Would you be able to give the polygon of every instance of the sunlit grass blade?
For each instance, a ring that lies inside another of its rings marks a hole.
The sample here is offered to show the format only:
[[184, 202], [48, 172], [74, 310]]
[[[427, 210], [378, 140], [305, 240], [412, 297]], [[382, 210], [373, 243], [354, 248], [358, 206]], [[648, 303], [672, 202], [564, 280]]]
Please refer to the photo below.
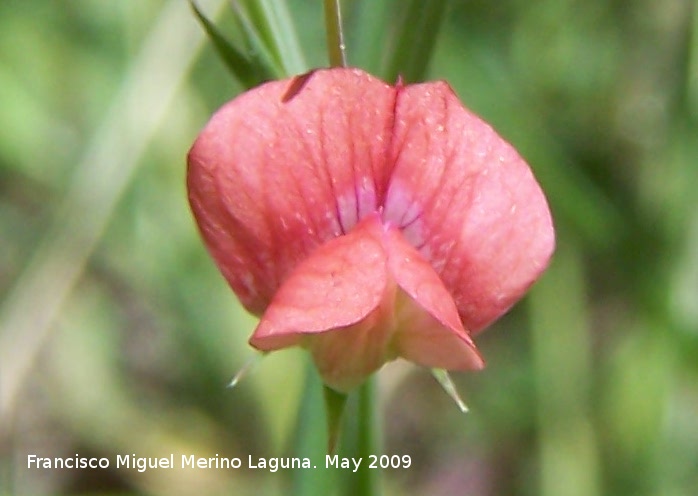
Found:
[[392, 82], [400, 76], [407, 82], [417, 82], [424, 78], [447, 5], [447, 0], [408, 0], [404, 9], [404, 13], [397, 24], [395, 38], [392, 44], [384, 73], [388, 80]]
[[285, 71], [285, 75], [291, 75], [305, 72], [308, 68], [295, 30], [294, 23], [285, 0], [238, 0], [233, 3], [236, 8], [243, 8], [253, 26], [255, 26], [260, 38], [275, 61]]
[[338, 0], [325, 0], [324, 5], [326, 32], [329, 61], [331, 67], [346, 67], [346, 59], [341, 10], [341, 2]]
[[690, 32], [688, 35], [688, 42], [686, 68], [685, 72], [687, 80], [685, 85], [687, 94], [687, 98], [689, 110], [694, 118], [698, 118], [698, 1], [694, 0], [692, 8]]
[[386, 76], [381, 72], [387, 53], [385, 48], [388, 44], [390, 30], [386, 26], [391, 26], [394, 21], [395, 9], [394, 11], [395, 0], [365, 0], [357, 2], [352, 2], [348, 5], [354, 5], [356, 9], [354, 13], [355, 19], [353, 31], [348, 42], [351, 49], [348, 55], [349, 64], [358, 66], [372, 73]]
[[308, 69], [298, 37], [296, 33], [294, 21], [288, 8], [286, 0], [260, 0], [264, 3], [272, 7], [272, 15], [274, 16], [277, 36], [280, 49], [284, 62], [284, 65], [291, 74], [303, 72]]
[[[249, 56], [224, 37], [215, 25], [203, 14], [194, 1], [190, 0], [191, 7], [206, 32], [210, 38], [216, 50], [232, 74], [247, 88], [253, 87], [264, 81], [273, 79], [280, 76], [279, 69], [273, 66], [270, 59], [264, 56], [264, 52], [254, 43], [254, 34], [245, 29], [245, 33], [250, 45], [256, 47]], [[244, 20], [240, 20], [242, 25]]]
[[281, 66], [283, 61], [277, 42], [278, 35], [274, 33], [274, 21], [271, 17], [271, 13], [269, 9], [265, 9], [260, 0], [232, 0], [231, 4], [237, 15], [246, 18], [255, 28], [260, 39], [271, 55], [276, 63]]
[[540, 487], [537, 493], [543, 496], [555, 496], [562, 494], [573, 496], [592, 496], [600, 494], [599, 460], [591, 416], [590, 391], [593, 374], [586, 285], [584, 278], [582, 256], [571, 244], [561, 242], [551, 266], [530, 294], [531, 321], [537, 386], [538, 408]]
[[259, 29], [250, 18], [246, 9], [240, 7], [237, 2], [233, 2], [233, 10], [235, 14], [235, 19], [238, 23], [245, 36], [245, 39], [249, 46], [252, 56], [258, 58], [265, 64], [272, 69], [276, 77], [280, 78], [287, 75], [282, 62], [273, 53], [273, 47], [261, 37]]

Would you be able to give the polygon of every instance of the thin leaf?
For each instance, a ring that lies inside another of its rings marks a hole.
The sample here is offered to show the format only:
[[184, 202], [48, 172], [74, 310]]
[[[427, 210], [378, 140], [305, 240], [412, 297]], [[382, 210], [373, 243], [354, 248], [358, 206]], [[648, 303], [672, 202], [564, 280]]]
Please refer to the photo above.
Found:
[[350, 65], [353, 64], [375, 74], [385, 75], [380, 72], [385, 66], [386, 57], [390, 53], [385, 49], [388, 45], [390, 30], [385, 28], [394, 24], [395, 12], [394, 8], [395, 0], [365, 0], [358, 2], [353, 2], [349, 4], [355, 8], [354, 14], [355, 18], [352, 24], [356, 28], [350, 33], [349, 45], [351, 49], [348, 56]]
[[395, 81], [400, 75], [408, 83], [420, 81], [424, 78], [447, 5], [447, 0], [408, 0], [404, 13], [397, 25], [396, 37], [391, 48], [384, 73], [388, 81]]
[[460, 396], [447, 371], [443, 369], [431, 369], [432, 374], [440, 384], [444, 390], [453, 400], [462, 412], [466, 413], [469, 411], [467, 406]]
[[275, 40], [276, 38], [273, 31], [273, 21], [269, 16], [269, 12], [264, 7], [259, 0], [232, 0], [231, 4], [237, 15], [249, 20], [250, 25], [253, 26], [261, 42], [279, 66], [283, 66], [283, 61]]
[[343, 36], [343, 31], [340, 0], [325, 0], [324, 5], [326, 32], [327, 43], [330, 67], [346, 67], [346, 61], [345, 46]]
[[253, 369], [268, 353], [256, 353], [250, 357], [232, 379], [227, 386], [229, 388], [233, 388]]
[[[600, 464], [594, 433], [591, 429], [591, 411], [589, 378], [593, 376], [593, 367], [590, 316], [587, 299], [589, 293], [585, 279], [582, 253], [571, 243], [559, 243], [553, 263], [529, 295], [532, 338], [538, 395], [539, 471], [537, 495], [550, 496], [561, 494], [576, 496], [601, 494]], [[649, 402], [643, 403], [650, 408], [663, 403], [656, 401], [657, 396], [651, 394]]]
[[341, 429], [341, 423], [347, 400], [347, 395], [338, 392], [327, 386], [323, 386], [325, 408], [326, 412], [327, 420], [328, 443], [327, 452], [331, 455], [335, 453]]
[[278, 79], [288, 75], [282, 64], [272, 52], [273, 47], [262, 38], [258, 29], [250, 18], [246, 9], [241, 7], [237, 2], [233, 2], [233, 10], [235, 14], [235, 19], [239, 25], [245, 36], [245, 40], [248, 44], [251, 52], [250, 57], [256, 57], [264, 64], [272, 69]]
[[190, 4], [193, 11], [204, 29], [209, 36], [216, 50], [226, 65], [232, 73], [245, 87], [250, 88], [256, 86], [262, 82], [276, 78], [278, 75], [276, 70], [260, 58], [253, 58], [249, 57], [242, 51], [237, 48], [223, 36], [214, 24], [204, 16], [194, 1], [190, 0]]
[[295, 24], [287, 5], [287, 0], [259, 0], [271, 13], [274, 24], [274, 31], [285, 68], [291, 74], [306, 72], [308, 69], [295, 28]]
[[285, 0], [238, 0], [233, 4], [238, 8], [244, 8], [265, 46], [279, 66], [283, 68], [286, 76], [306, 72], [308, 68], [303, 55], [297, 35], [295, 31], [294, 24]]

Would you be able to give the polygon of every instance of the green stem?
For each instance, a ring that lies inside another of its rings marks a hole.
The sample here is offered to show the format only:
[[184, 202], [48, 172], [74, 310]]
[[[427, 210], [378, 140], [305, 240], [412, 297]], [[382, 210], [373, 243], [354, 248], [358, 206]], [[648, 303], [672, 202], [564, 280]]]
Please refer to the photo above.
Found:
[[362, 463], [357, 473], [356, 490], [355, 494], [366, 496], [380, 495], [380, 479], [381, 473], [380, 469], [369, 469], [369, 455], [375, 455], [380, 456], [380, 441], [378, 417], [375, 398], [376, 394], [375, 378], [371, 376], [360, 388], [358, 394], [358, 425], [357, 448], [358, 454], [362, 459]]
[[324, 0], [325, 21], [327, 38], [327, 44], [330, 66], [333, 67], [346, 67], [345, 47], [343, 38], [343, 34], [341, 16], [340, 0]]
[[332, 494], [332, 489], [336, 484], [336, 475], [333, 471], [323, 469], [327, 445], [327, 436], [324, 427], [325, 413], [322, 408], [323, 398], [323, 385], [312, 361], [308, 356], [303, 393], [300, 400], [299, 407], [291, 441], [289, 456], [296, 457], [308, 457], [317, 464], [318, 470], [289, 470], [290, 480], [290, 494], [294, 496], [310, 496]]
[[341, 431], [341, 425], [347, 400], [347, 395], [338, 392], [327, 386], [323, 386], [324, 394], [325, 406], [327, 421], [327, 438], [328, 436], [327, 451], [328, 455], [334, 455]]
[[353, 392], [345, 416], [340, 449], [342, 457], [347, 458], [360, 459], [361, 462], [356, 473], [349, 472], [343, 473], [339, 496], [377, 496], [381, 494], [381, 487], [380, 482], [381, 468], [369, 468], [371, 461], [370, 455], [380, 456], [380, 433], [376, 408], [374, 378], [369, 378], [357, 391]]

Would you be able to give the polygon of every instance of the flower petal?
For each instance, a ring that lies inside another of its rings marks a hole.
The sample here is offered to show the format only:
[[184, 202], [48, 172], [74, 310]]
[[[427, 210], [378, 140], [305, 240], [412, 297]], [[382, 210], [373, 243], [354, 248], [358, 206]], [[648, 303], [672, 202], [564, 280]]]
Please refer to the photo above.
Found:
[[300, 77], [265, 84], [241, 95], [221, 108], [212, 118], [198, 137], [189, 154], [188, 185], [191, 206], [209, 250], [225, 277], [248, 310], [258, 314], [266, 308], [276, 290], [291, 270], [321, 244], [350, 230], [360, 218], [376, 210], [387, 188], [388, 173], [385, 162], [393, 120], [395, 89], [362, 71], [351, 69], [317, 70]]
[[282, 285], [264, 314], [250, 341], [251, 345], [263, 351], [269, 351], [299, 344], [310, 349], [325, 383], [339, 391], [347, 391], [385, 363], [385, 354], [392, 329], [389, 313], [393, 306], [387, 295], [395, 292], [389, 286], [386, 254], [379, 239], [375, 237], [371, 224], [379, 222], [374, 216], [360, 224], [348, 234], [327, 242], [296, 268]]
[[386, 254], [379, 240], [375, 238], [368, 219], [348, 234], [329, 241], [320, 247], [294, 270], [280, 288], [265, 312], [250, 341], [253, 346], [263, 351], [269, 351], [301, 343], [303, 336], [351, 326], [364, 319], [379, 306], [386, 290], [388, 279]]
[[396, 229], [387, 230], [384, 244], [388, 253], [388, 262], [390, 274], [402, 291], [398, 295], [397, 333], [393, 340], [397, 355], [420, 365], [453, 370], [471, 370], [484, 368], [484, 363], [468, 333], [461, 322], [453, 299], [439, 277], [421, 254], [408, 244]]
[[474, 332], [481, 330], [508, 309], [525, 291], [546, 267], [554, 247], [554, 233], [547, 203], [530, 169], [516, 151], [482, 120], [464, 108], [447, 83], [437, 82], [399, 88], [396, 106], [396, 120], [391, 157], [394, 166], [385, 203], [384, 220], [400, 227], [407, 240], [428, 260], [454, 298], [465, 327]]
[[460, 322], [455, 305], [443, 284], [421, 255], [406, 243], [397, 230], [386, 229], [378, 216], [374, 215], [363, 220], [349, 233], [326, 243], [295, 269], [281, 287], [264, 314], [249, 343], [261, 350], [268, 351], [301, 344], [310, 350], [325, 383], [340, 391], [348, 391], [389, 360], [401, 357], [425, 366], [455, 369], [479, 369], [484, 365], [472, 341]]

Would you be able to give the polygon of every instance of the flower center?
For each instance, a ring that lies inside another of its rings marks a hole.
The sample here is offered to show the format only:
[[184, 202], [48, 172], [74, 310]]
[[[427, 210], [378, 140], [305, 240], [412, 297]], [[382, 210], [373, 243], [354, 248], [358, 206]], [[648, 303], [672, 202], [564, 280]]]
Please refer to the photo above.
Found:
[[383, 204], [378, 204], [378, 199], [373, 182], [367, 178], [363, 178], [359, 184], [352, 190], [338, 196], [336, 200], [337, 215], [342, 234], [348, 234], [361, 220], [374, 213], [379, 213], [383, 224], [387, 227], [394, 227], [398, 229], [408, 243], [429, 260], [430, 252], [426, 239], [425, 228], [423, 214], [423, 207], [414, 200], [414, 194], [395, 180], [391, 183]]
[[337, 215], [342, 234], [346, 234], [352, 230], [359, 221], [371, 214], [380, 211], [374, 184], [369, 178], [363, 177], [356, 185], [354, 189], [337, 196], [336, 203]]

